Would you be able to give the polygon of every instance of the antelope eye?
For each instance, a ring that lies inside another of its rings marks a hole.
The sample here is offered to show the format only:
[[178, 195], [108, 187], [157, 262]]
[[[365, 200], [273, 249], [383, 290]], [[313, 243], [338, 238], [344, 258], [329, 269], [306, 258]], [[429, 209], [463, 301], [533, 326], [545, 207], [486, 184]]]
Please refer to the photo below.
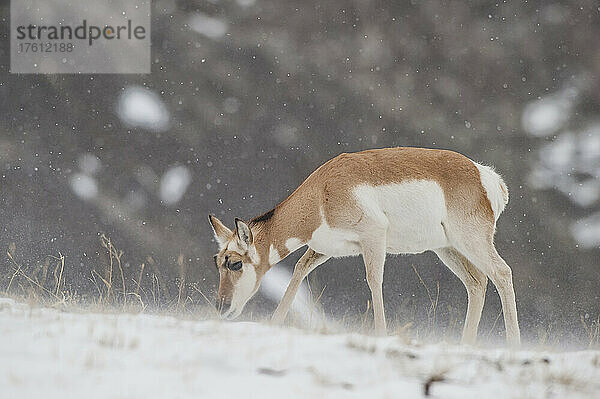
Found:
[[233, 263], [227, 263], [227, 268], [233, 271], [236, 271], [241, 269], [242, 267], [242, 262], [240, 261]]

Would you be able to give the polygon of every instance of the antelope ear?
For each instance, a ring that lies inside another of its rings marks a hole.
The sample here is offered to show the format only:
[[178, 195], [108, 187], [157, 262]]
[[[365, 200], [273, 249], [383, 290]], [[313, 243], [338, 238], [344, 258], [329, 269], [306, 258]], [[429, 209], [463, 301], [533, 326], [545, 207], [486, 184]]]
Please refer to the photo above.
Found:
[[228, 228], [217, 218], [213, 215], [209, 215], [209, 221], [212, 227], [214, 233], [215, 239], [219, 245], [219, 249], [222, 249], [227, 243], [234, 233]]
[[239, 242], [244, 249], [246, 249], [252, 244], [253, 240], [253, 236], [251, 231], [247, 224], [240, 219], [236, 217], [235, 222], [236, 227], [235, 232], [237, 236]]

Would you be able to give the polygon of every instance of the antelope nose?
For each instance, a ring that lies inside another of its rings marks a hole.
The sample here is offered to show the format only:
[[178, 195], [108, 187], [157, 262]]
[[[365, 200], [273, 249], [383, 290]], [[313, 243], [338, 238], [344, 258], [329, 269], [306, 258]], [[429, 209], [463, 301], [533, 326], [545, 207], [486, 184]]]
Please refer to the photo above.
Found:
[[231, 301], [227, 301], [225, 298], [221, 298], [223, 299], [218, 300], [216, 306], [222, 316], [224, 314], [230, 309], [231, 305]]

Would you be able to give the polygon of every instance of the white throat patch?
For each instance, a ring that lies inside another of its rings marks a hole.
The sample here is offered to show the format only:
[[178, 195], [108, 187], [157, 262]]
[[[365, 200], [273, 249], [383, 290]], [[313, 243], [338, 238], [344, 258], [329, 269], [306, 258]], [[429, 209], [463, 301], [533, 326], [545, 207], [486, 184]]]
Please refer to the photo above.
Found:
[[272, 265], [273, 265], [279, 262], [281, 259], [280, 255], [276, 248], [271, 243], [269, 250], [269, 264]]
[[226, 315], [226, 318], [233, 319], [239, 315], [248, 301], [256, 291], [255, 289], [257, 280], [256, 272], [254, 266], [245, 263], [242, 267], [242, 274], [235, 285], [230, 308]]

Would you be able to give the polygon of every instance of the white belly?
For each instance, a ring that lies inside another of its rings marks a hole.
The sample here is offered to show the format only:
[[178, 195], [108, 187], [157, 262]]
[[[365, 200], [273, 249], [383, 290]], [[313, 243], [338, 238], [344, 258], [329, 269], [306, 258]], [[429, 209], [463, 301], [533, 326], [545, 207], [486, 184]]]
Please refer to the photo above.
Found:
[[[363, 232], [376, 231], [380, 226], [385, 228], [386, 251], [393, 254], [410, 253], [419, 253], [429, 250], [449, 246], [442, 224], [446, 219], [447, 211], [443, 192], [439, 184], [433, 181], [420, 180], [379, 186], [361, 185], [354, 188], [355, 199], [364, 213], [360, 227]], [[320, 253], [335, 257], [357, 255], [361, 253], [360, 232], [330, 227], [322, 216], [322, 223], [313, 233], [311, 238], [307, 244], [314, 250]]]
[[376, 223], [387, 223], [386, 247], [388, 253], [419, 253], [428, 250], [447, 246], [448, 242], [442, 224], [446, 219], [447, 211], [443, 192], [437, 181], [415, 180], [401, 183], [377, 186], [362, 185], [355, 188], [354, 193], [365, 215]]

